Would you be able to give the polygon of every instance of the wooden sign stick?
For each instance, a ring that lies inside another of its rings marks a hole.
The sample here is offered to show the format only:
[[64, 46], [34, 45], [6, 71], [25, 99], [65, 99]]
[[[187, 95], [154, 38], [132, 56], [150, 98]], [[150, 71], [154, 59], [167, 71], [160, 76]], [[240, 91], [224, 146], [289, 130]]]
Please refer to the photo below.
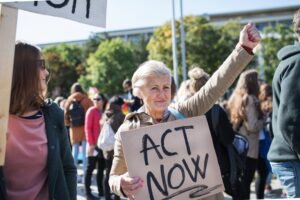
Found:
[[16, 33], [18, 10], [14, 8], [10, 8], [6, 6], [0, 4], [0, 103], [0, 162], [0, 166], [4, 165], [5, 156], [6, 140], [6, 136], [8, 120], [9, 108], [10, 97], [12, 76], [13, 71], [14, 53]]

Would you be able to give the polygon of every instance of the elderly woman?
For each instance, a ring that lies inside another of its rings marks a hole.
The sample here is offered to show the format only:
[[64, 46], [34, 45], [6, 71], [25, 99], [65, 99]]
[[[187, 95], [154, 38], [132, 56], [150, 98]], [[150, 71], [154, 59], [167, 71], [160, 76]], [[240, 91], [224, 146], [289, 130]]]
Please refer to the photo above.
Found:
[[[147, 61], [138, 68], [132, 77], [133, 93], [144, 101], [144, 106], [138, 112], [129, 114], [119, 129], [116, 135], [113, 164], [111, 170], [109, 183], [112, 191], [117, 194], [122, 196], [126, 196], [131, 199], [135, 199], [135, 195], [143, 186], [143, 180], [139, 177], [130, 177], [127, 171], [127, 167], [124, 157], [120, 132], [126, 131], [155, 124], [165, 122], [176, 120], [176, 118], [168, 109], [171, 99], [171, 72], [162, 62], [156, 61]], [[239, 42], [235, 49], [208, 82], [194, 96], [183, 102], [173, 105], [175, 109], [186, 117], [192, 117], [201, 115], [205, 113], [210, 109], [220, 96], [222, 96], [238, 75], [245, 67], [249, 63], [253, 56], [252, 49], [257, 46], [260, 40], [260, 35], [254, 26], [249, 23], [243, 29], [240, 34]]]

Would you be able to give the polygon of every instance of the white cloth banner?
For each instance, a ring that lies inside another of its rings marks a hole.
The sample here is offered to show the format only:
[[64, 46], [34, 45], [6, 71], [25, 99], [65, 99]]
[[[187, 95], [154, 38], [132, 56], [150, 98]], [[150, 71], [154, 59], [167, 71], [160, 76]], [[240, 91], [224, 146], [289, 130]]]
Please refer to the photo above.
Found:
[[83, 23], [100, 27], [105, 27], [106, 23], [106, 14], [107, 0], [49, 0], [45, 1], [22, 1], [6, 2], [0, 1], [0, 3], [3, 2], [2, 4], [12, 7], [24, 10], [42, 14], [60, 17], [65, 18]]

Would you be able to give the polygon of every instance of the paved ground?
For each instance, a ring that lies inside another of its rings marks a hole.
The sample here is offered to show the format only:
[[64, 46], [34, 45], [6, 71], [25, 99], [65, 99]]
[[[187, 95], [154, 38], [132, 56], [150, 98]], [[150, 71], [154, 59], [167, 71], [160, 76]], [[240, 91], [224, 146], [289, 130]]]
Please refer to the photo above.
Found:
[[[271, 193], [267, 194], [265, 194], [265, 198], [268, 199], [280, 199], [281, 197], [282, 190], [279, 183], [276, 179], [272, 179], [272, 187], [273, 189]], [[84, 200], [86, 199], [85, 194], [84, 184], [79, 182], [77, 185], [77, 200]], [[96, 184], [95, 177], [94, 175], [92, 182], [92, 186], [91, 186], [93, 194], [96, 196], [97, 196], [97, 189]], [[254, 191], [254, 183], [252, 183], [251, 188], [251, 199], [256, 199], [256, 197]], [[79, 176], [83, 177], [82, 176], [83, 173], [81, 169], [79, 169], [78, 172]], [[231, 200], [231, 197], [225, 195], [225, 199], [227, 200]], [[105, 200], [103, 197], [99, 199], [101, 200]]]

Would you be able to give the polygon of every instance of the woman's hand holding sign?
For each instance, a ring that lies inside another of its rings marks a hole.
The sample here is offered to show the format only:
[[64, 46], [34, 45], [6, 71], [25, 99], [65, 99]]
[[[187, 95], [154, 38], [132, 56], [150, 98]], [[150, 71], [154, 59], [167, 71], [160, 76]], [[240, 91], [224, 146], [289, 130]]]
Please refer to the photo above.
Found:
[[123, 192], [130, 200], [134, 200], [135, 198], [135, 194], [143, 187], [144, 183], [144, 181], [139, 177], [130, 177], [128, 173], [128, 172], [121, 176], [121, 188]]

